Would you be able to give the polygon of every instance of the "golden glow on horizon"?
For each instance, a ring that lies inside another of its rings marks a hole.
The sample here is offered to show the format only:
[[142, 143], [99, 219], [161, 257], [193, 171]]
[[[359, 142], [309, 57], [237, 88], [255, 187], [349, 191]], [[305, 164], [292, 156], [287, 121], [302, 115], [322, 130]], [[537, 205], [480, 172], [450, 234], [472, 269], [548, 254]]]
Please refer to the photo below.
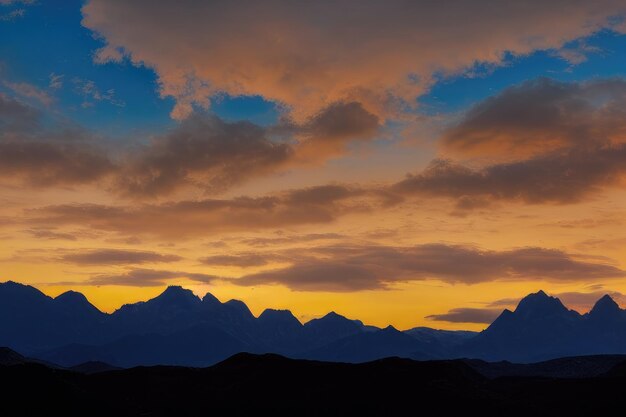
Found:
[[[552, 205], [532, 206], [508, 205], [463, 217], [449, 216], [451, 208], [445, 201], [409, 204], [400, 209], [377, 213], [373, 224], [371, 213], [349, 215], [340, 222], [320, 226], [302, 226], [280, 232], [230, 233], [214, 236], [210, 239], [193, 239], [176, 242], [144, 238], [132, 244], [123, 243], [125, 236], [110, 232], [79, 230], [76, 241], [37, 238], [25, 232], [25, 228], [18, 226], [11, 232], [13, 237], [0, 247], [3, 270], [2, 280], [11, 280], [34, 285], [52, 297], [70, 289], [84, 293], [92, 303], [104, 311], [111, 312], [123, 304], [149, 299], [161, 293], [166, 285], [182, 285], [200, 296], [209, 291], [223, 301], [234, 298], [243, 300], [257, 316], [266, 308], [290, 309], [303, 322], [333, 311], [378, 326], [392, 325], [401, 329], [422, 326], [450, 329], [481, 330], [486, 325], [477, 323], [452, 323], [427, 319], [430, 314], [441, 314], [458, 307], [483, 308], [494, 300], [520, 297], [543, 288], [547, 293], [590, 292], [589, 286], [595, 283], [603, 285], [606, 290], [626, 293], [626, 282], [622, 279], [609, 279], [596, 281], [557, 282], [538, 279], [487, 282], [476, 284], [448, 284], [435, 279], [392, 284], [387, 289], [350, 292], [317, 292], [293, 291], [281, 285], [264, 285], [245, 287], [219, 280], [207, 285], [181, 278], [169, 280], [164, 285], [149, 287], [82, 285], [93, 275], [121, 273], [131, 267], [181, 271], [235, 278], [242, 275], [276, 268], [286, 264], [274, 263], [259, 267], [208, 267], [197, 260], [208, 255], [231, 255], [251, 253], [306, 253], [308, 248], [344, 242], [348, 244], [368, 242], [377, 244], [406, 246], [436, 242], [470, 245], [489, 250], [505, 250], [518, 247], [535, 246], [560, 249], [589, 258], [616, 261], [619, 268], [626, 268], [626, 237], [616, 225], [624, 219], [620, 210], [626, 196], [626, 192], [614, 191], [604, 201], [600, 210], [598, 201], [578, 204], [567, 208]], [[157, 252], [161, 254], [182, 256], [182, 260], [166, 263], [149, 263], [138, 265], [77, 265], [59, 260], [67, 253], [79, 253], [101, 247]], [[345, 237], [336, 241], [292, 242], [285, 239], [269, 246], [255, 247], [245, 243], [247, 238], [281, 238], [312, 233], [334, 233]], [[76, 233], [76, 228], [58, 227], [56, 233]], [[569, 306], [581, 310], [590, 306]]]

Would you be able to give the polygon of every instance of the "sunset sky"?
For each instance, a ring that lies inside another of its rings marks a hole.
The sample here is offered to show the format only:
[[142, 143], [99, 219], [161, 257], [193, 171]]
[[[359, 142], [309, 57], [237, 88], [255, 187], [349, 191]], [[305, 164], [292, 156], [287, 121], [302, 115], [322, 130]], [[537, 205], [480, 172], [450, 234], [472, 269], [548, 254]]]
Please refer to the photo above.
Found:
[[201, 296], [209, 291], [221, 300], [241, 299], [258, 315], [266, 307], [290, 309], [302, 322], [332, 311], [378, 326], [480, 329], [528, 293], [542, 289], [583, 313], [605, 292], [626, 306], [626, 4], [623, 0], [479, 1], [298, 1], [0, 0], [0, 279], [30, 284], [53, 296], [70, 289], [84, 293], [98, 308], [110, 312], [123, 304], [152, 298], [169, 285], [181, 285]]

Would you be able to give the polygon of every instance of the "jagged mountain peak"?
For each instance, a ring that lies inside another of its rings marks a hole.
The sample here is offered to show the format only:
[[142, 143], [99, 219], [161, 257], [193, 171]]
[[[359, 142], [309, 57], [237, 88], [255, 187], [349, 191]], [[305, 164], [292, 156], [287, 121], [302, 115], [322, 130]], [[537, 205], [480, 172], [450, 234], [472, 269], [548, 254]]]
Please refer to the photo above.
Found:
[[167, 300], [173, 300], [200, 301], [199, 297], [197, 297], [190, 289], [185, 289], [181, 286], [169, 286], [159, 295], [154, 299]]
[[537, 291], [539, 292], [529, 294], [521, 300], [515, 310], [515, 314], [518, 316], [543, 316], [561, 313], [565, 313], [570, 312], [562, 303], [558, 298], [547, 295], [543, 290]]
[[607, 315], [611, 315], [620, 314], [622, 311], [618, 304], [614, 300], [609, 294], [606, 294], [597, 301], [589, 313], [590, 316], [599, 316], [606, 317]]
[[386, 332], [391, 333], [402, 333], [392, 325], [389, 325], [385, 327], [380, 330]]
[[221, 303], [219, 300], [219, 299], [209, 292], [207, 292], [202, 299], [203, 304], [208, 305], [220, 305]]

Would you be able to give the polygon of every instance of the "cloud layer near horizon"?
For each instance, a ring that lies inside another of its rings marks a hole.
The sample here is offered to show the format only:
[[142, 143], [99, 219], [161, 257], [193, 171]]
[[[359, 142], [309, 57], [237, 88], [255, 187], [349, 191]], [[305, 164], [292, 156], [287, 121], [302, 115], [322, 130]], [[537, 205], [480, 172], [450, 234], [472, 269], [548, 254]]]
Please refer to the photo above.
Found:
[[305, 254], [296, 255], [290, 260], [291, 266], [244, 276], [232, 282], [246, 286], [269, 284], [280, 284], [298, 291], [354, 291], [386, 288], [394, 283], [435, 279], [451, 284], [475, 284], [488, 281], [538, 279], [556, 282], [566, 282], [624, 277], [626, 272], [612, 265], [591, 260], [585, 260], [559, 250], [531, 247], [500, 251], [490, 251], [460, 245], [427, 244], [408, 247], [378, 246], [334, 246], [310, 248]]

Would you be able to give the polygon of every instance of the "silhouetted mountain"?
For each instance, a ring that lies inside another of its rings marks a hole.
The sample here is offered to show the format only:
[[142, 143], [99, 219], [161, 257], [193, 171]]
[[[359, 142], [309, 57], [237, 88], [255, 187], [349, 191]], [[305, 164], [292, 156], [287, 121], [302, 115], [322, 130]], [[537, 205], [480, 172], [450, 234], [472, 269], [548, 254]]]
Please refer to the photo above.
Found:
[[123, 368], [116, 367], [101, 361], [91, 361], [70, 367], [69, 370], [85, 374], [93, 374], [97, 373], [113, 371], [117, 370], [121, 370]]
[[20, 354], [8, 348], [4, 347], [0, 347], [0, 365], [7, 366], [26, 363], [30, 362], [29, 360]]
[[421, 342], [423, 350], [438, 358], [447, 358], [454, 357], [457, 349], [463, 344], [478, 334], [477, 332], [469, 331], [457, 331], [441, 330], [424, 327], [417, 327], [403, 332]]
[[351, 320], [334, 312], [331, 312], [323, 317], [311, 320], [304, 325], [304, 330], [305, 336], [311, 345], [310, 348], [323, 346], [334, 341], [365, 331], [363, 323], [357, 320]]
[[391, 356], [422, 359], [473, 358], [491, 361], [534, 362], [563, 357], [606, 354], [626, 354], [626, 313], [608, 295], [601, 298], [589, 313], [582, 315], [565, 307], [559, 300], [540, 291], [523, 298], [514, 311], [506, 310], [482, 333], [439, 330], [421, 327], [400, 332], [393, 328], [379, 329], [331, 312], [323, 317], [301, 324], [290, 311], [267, 309], [257, 319], [242, 301], [232, 300], [223, 303], [208, 293], [201, 299], [188, 290], [174, 286], [148, 301], [125, 305], [111, 314], [102, 313], [80, 293], [69, 291], [52, 299], [33, 287], [9, 282], [0, 285], [0, 343], [34, 357], [70, 366], [89, 361], [101, 361], [122, 367], [158, 364], [201, 366], [213, 364], [237, 352], [278, 353], [292, 357], [351, 362], [360, 362]]
[[126, 368], [137, 366], [166, 365], [179, 365], [201, 367], [212, 365], [238, 352], [255, 351], [255, 347], [250, 346], [220, 329], [200, 325], [166, 335], [153, 333], [125, 336], [112, 342], [96, 346], [74, 344], [44, 353], [39, 356], [43, 359], [67, 367], [72, 367], [85, 362], [96, 361], [102, 361], [115, 366]]
[[303, 343], [303, 336], [302, 332], [303, 326], [289, 310], [283, 310], [265, 309], [256, 321], [259, 328], [259, 337], [265, 346], [271, 347], [271, 352], [287, 354], [299, 350]]
[[484, 331], [464, 344], [461, 349], [456, 349], [459, 355], [490, 360], [507, 360], [517, 362], [531, 362], [569, 356], [626, 353], [626, 315], [613, 300], [610, 296], [606, 295], [600, 299], [589, 313], [582, 315], [565, 307], [557, 298], [550, 297], [542, 291], [523, 298], [514, 312], [506, 310]]
[[9, 366], [27, 364], [39, 364], [54, 368], [58, 368], [59, 367], [55, 364], [38, 359], [26, 357], [15, 351], [6, 347], [0, 347], [0, 366]]
[[81, 294], [72, 292], [63, 294], [54, 299], [47, 296], [33, 287], [24, 285], [9, 281], [0, 285], [0, 345], [5, 345], [27, 353], [59, 345], [70, 340], [78, 339], [88, 341], [93, 341], [97, 338], [99, 325], [107, 317], [85, 299]]
[[545, 359], [568, 356], [574, 356], [579, 353], [577, 344], [578, 328], [582, 319], [579, 313], [568, 309], [556, 298], [548, 296], [542, 290], [522, 299], [514, 312], [506, 310], [485, 330], [464, 344], [462, 352], [465, 356], [490, 360], [509, 360], [515, 362], [531, 362]]
[[356, 363], [365, 362], [387, 357], [395, 357], [429, 359], [433, 358], [432, 354], [426, 351], [427, 347], [416, 339], [389, 326], [387, 328], [372, 332], [360, 332], [340, 339], [306, 353], [304, 357], [308, 359]]

